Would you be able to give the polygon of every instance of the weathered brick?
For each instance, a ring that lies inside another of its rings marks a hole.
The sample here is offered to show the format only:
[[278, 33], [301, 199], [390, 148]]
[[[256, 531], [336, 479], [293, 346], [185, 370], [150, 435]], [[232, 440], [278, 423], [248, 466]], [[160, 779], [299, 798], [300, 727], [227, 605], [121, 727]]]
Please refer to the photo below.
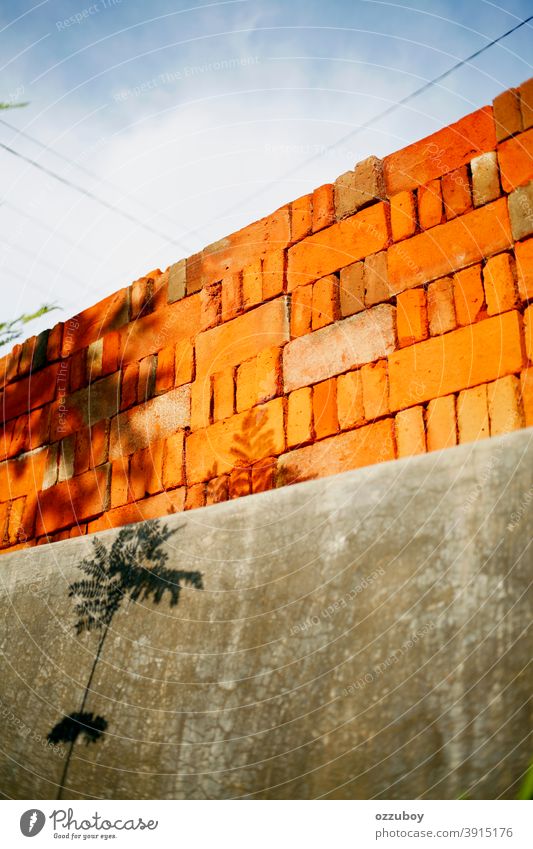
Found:
[[392, 353], [389, 357], [390, 410], [398, 410], [513, 373], [519, 372], [523, 364], [523, 357], [519, 315], [515, 310], [444, 335], [438, 336]]
[[137, 402], [137, 390], [139, 379], [139, 366], [136, 362], [126, 366], [122, 374], [122, 382], [121, 395], [120, 410], [126, 410]]
[[186, 260], [183, 259], [178, 262], [170, 266], [168, 277], [168, 302], [174, 302], [180, 300], [185, 297], [186, 291]]
[[228, 482], [229, 476], [223, 475], [208, 481], [206, 488], [206, 506], [223, 502], [228, 500]]
[[462, 391], [459, 395], [457, 401], [457, 415], [459, 440], [461, 444], [479, 440], [489, 436], [489, 421], [487, 399], [487, 389], [486, 384]]
[[36, 521], [36, 535], [39, 536], [69, 527], [81, 521], [90, 519], [98, 515], [106, 509], [109, 497], [108, 493], [109, 483], [109, 466], [104, 466], [58, 484], [39, 494], [39, 509]]
[[364, 274], [364, 262], [361, 261], [345, 267], [340, 270], [340, 309], [342, 318], [361, 312], [365, 307], [364, 300], [365, 291]]
[[339, 428], [337, 413], [336, 379], [329, 379], [313, 386], [313, 410], [314, 430], [317, 440], [338, 432]]
[[395, 344], [394, 324], [395, 316], [395, 308], [389, 305], [380, 305], [374, 308], [342, 320], [312, 333], [293, 340], [284, 348], [283, 355], [284, 391], [289, 391], [318, 382], [364, 364], [385, 357], [394, 350]]
[[389, 411], [389, 394], [387, 364], [386, 360], [380, 360], [380, 361], [363, 366], [360, 371], [362, 386], [364, 413], [366, 420], [372, 420], [387, 414]]
[[134, 320], [141, 316], [153, 310], [154, 281], [152, 277], [146, 276], [133, 282], [130, 287], [130, 319]]
[[384, 301], [388, 300], [391, 296], [388, 277], [387, 260], [387, 255], [386, 251], [382, 251], [366, 258], [364, 265], [365, 299], [365, 305], [369, 307]]
[[339, 315], [339, 281], [335, 275], [329, 275], [315, 282], [312, 289], [312, 329], [315, 330], [325, 326], [338, 319]]
[[192, 383], [190, 387], [191, 395], [191, 411], [190, 424], [191, 430], [197, 430], [208, 426], [210, 422], [211, 408], [211, 377], [207, 376]]
[[129, 457], [124, 457], [118, 459], [111, 464], [110, 504], [111, 509], [128, 503], [131, 499], [131, 493], [129, 485]]
[[221, 305], [221, 282], [218, 282], [204, 287], [200, 292], [201, 312], [200, 326], [202, 331], [215, 326], [220, 323], [222, 306]]
[[199, 334], [196, 340], [196, 368], [198, 377], [219, 371], [230, 365], [237, 365], [251, 358], [265, 348], [281, 345], [289, 339], [287, 300], [283, 297], [258, 307], [222, 325]]
[[487, 390], [487, 396], [491, 436], [507, 433], [524, 427], [524, 419], [521, 401], [520, 379], [513, 375], [509, 375], [488, 385]]
[[276, 480], [277, 458], [271, 457], [259, 461], [252, 466], [251, 473], [251, 487], [252, 493], [257, 493], [267, 491], [276, 487]]
[[154, 495], [162, 491], [164, 487], [163, 482], [163, 462], [165, 446], [165, 440], [160, 440], [152, 443], [144, 449], [144, 475], [145, 493], [149, 495]]
[[500, 141], [522, 130], [522, 123], [519, 94], [517, 89], [512, 88], [499, 94], [493, 101], [493, 109], [497, 140]]
[[441, 181], [445, 213], [448, 220], [464, 214], [467, 211], [472, 208], [472, 202], [467, 167], [463, 165], [461, 168], [443, 176]]
[[59, 444], [59, 456], [58, 481], [61, 482], [69, 479], [73, 477], [74, 473], [75, 445], [75, 439], [74, 434], [62, 440]]
[[382, 203], [377, 203], [353, 216], [315, 234], [291, 247], [288, 252], [288, 287], [290, 291], [301, 285], [325, 276], [386, 247], [388, 240], [387, 207]]
[[312, 195], [308, 194], [297, 199], [290, 204], [291, 214], [291, 240], [295, 242], [300, 240], [308, 235], [312, 232]]
[[471, 162], [473, 203], [475, 207], [481, 206], [494, 200], [500, 196], [500, 187], [498, 163], [496, 152], [490, 151], [474, 158]]
[[383, 200], [386, 196], [383, 175], [383, 166], [381, 160], [374, 156], [370, 156], [356, 165], [353, 171], [348, 171], [336, 179], [334, 189], [335, 209], [337, 220], [352, 214], [374, 200]]
[[257, 403], [264, 403], [277, 395], [281, 391], [282, 379], [281, 348], [265, 348], [257, 355], [256, 361]]
[[112, 461], [122, 455], [130, 454], [148, 445], [152, 442], [162, 439], [189, 425], [190, 413], [190, 386], [182, 386], [163, 395], [154, 398], [144, 404], [115, 416], [111, 423], [109, 456]]
[[416, 230], [416, 206], [413, 192], [405, 191], [397, 194], [390, 198], [390, 207], [392, 236], [394, 241], [400, 241], [413, 235]]
[[241, 271], [229, 275], [223, 278], [221, 284], [221, 322], [228, 321], [237, 316], [242, 308], [242, 272]]
[[397, 309], [396, 314], [398, 343], [400, 347], [411, 345], [428, 337], [429, 332], [426, 297], [424, 289], [412, 289], [401, 293], [397, 297]]
[[530, 181], [533, 177], [533, 128], [505, 142], [498, 147], [498, 157], [502, 184], [504, 191], [508, 193]]
[[522, 299], [527, 300], [533, 297], [533, 239], [526, 240], [526, 242], [515, 244], [515, 254], [517, 270], [519, 292]]
[[418, 216], [420, 228], [426, 230], [443, 222], [443, 203], [440, 179], [435, 179], [424, 186], [420, 186], [417, 193], [418, 197]]
[[50, 330], [47, 341], [47, 349], [46, 358], [48, 363], [52, 363], [61, 358], [62, 344], [63, 330], [64, 326], [63, 322], [59, 322]]
[[360, 371], [351, 371], [338, 377], [337, 382], [337, 410], [339, 425], [342, 430], [360, 425], [365, 419], [363, 400], [363, 389]]
[[326, 227], [328, 227], [335, 222], [334, 188], [333, 184], [326, 184], [314, 190], [312, 198], [312, 231], [316, 232]]
[[304, 387], [289, 394], [287, 408], [287, 442], [289, 449], [312, 440], [312, 395], [311, 388]]
[[283, 399], [277, 398], [263, 405], [216, 423], [205, 429], [191, 433], [186, 442], [186, 464], [187, 480], [189, 485], [231, 472], [233, 468], [245, 466], [257, 460], [282, 453], [285, 445], [283, 422]]
[[446, 277], [433, 283], [428, 287], [427, 298], [429, 329], [432, 336], [443, 334], [455, 329], [456, 325], [456, 321], [453, 290], [453, 281], [451, 277]]
[[457, 272], [454, 276], [454, 295], [456, 318], [459, 326], [465, 326], [486, 317], [485, 298], [481, 275], [481, 265], [477, 264]]
[[378, 422], [322, 440], [311, 445], [288, 452], [278, 459], [278, 474], [284, 483], [289, 483], [331, 475], [395, 458], [395, 447], [393, 423], [389, 418]]
[[508, 196], [509, 214], [511, 223], [512, 233], [515, 240], [523, 239], [533, 233], [533, 180], [530, 183], [515, 190]]
[[157, 360], [157, 356], [150, 355], [142, 359], [139, 365], [139, 372], [137, 392], [137, 399], [138, 403], [144, 403], [155, 395]]
[[477, 154], [496, 149], [496, 140], [492, 109], [486, 106], [479, 110], [415, 143], [384, 158], [384, 167], [387, 193], [391, 196], [403, 190], [410, 190], [427, 183], [445, 173], [455, 170], [468, 162]]
[[488, 315], [494, 315], [514, 308], [518, 303], [518, 295], [515, 277], [514, 261], [510, 254], [504, 253], [490, 258], [485, 265], [483, 272], [485, 295]]
[[206, 484], [204, 482], [186, 487], [186, 496], [184, 508], [186, 510], [196, 509], [205, 506], [206, 498]]
[[291, 338], [302, 336], [310, 332], [312, 323], [312, 312], [313, 284], [309, 284], [296, 288], [293, 292], [291, 298], [291, 315], [290, 328]]
[[424, 412], [422, 406], [415, 406], [400, 412], [395, 416], [396, 439], [398, 454], [399, 458], [425, 453], [426, 449], [426, 441], [424, 423]]
[[248, 309], [261, 303], [263, 286], [262, 281], [262, 262], [260, 258], [244, 268], [242, 274], [242, 295], [244, 308]]
[[421, 233], [404, 242], [391, 246], [388, 251], [388, 264], [389, 284], [392, 295], [451, 273], [499, 251], [512, 247], [512, 240], [505, 199], [501, 198], [493, 203], [467, 213], [463, 216], [432, 228], [431, 233]]
[[[233, 469], [229, 476], [228, 491], [228, 495], [230, 499], [233, 499], [247, 495], [251, 492], [251, 473], [249, 469], [245, 468]], [[201, 484], [196, 486], [202, 486]]]
[[89, 382], [87, 370], [87, 349], [82, 349], [75, 352], [69, 359], [69, 392], [75, 392], [87, 386]]
[[449, 395], [447, 396], [435, 399], [429, 402], [426, 415], [427, 451], [433, 451], [455, 446], [457, 443], [457, 432], [455, 408], [455, 395]]
[[169, 437], [166, 441], [163, 468], [163, 481], [165, 488], [171, 489], [183, 485], [185, 481], [184, 472], [184, 461], [185, 457], [184, 450], [185, 444], [184, 433], [180, 432]]

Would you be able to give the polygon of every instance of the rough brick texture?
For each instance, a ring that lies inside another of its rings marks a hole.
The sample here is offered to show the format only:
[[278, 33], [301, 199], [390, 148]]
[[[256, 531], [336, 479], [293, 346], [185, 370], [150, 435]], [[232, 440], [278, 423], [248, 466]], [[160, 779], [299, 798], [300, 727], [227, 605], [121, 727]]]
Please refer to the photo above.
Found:
[[7, 551], [209, 505], [299, 481], [484, 438], [533, 424], [533, 80], [497, 96], [492, 104], [381, 160], [372, 155], [330, 184], [318, 187], [256, 222], [161, 271], [152, 271], [71, 319], [18, 345], [0, 359], [3, 436], [0, 445], [0, 548]]

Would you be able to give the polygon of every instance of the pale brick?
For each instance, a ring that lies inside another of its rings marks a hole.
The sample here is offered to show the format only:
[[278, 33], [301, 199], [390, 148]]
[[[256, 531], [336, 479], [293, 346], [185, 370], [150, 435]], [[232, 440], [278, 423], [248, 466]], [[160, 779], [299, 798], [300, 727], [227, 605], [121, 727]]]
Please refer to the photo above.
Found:
[[496, 152], [491, 151], [474, 158], [471, 162], [473, 194], [473, 202], [475, 207], [483, 205], [499, 197], [500, 193], [500, 188], [498, 162]]

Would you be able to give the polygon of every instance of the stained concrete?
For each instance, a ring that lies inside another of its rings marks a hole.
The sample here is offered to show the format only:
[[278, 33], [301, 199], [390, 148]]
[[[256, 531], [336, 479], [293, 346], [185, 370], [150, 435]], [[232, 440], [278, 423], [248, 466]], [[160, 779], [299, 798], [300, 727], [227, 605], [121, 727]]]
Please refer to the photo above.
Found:
[[[343, 474], [164, 519], [176, 531], [165, 544], [169, 568], [200, 570], [204, 589], [184, 588], [177, 606], [171, 607], [167, 593], [157, 605], [152, 599], [124, 601], [114, 616], [92, 679], [84, 709], [105, 718], [108, 730], [94, 743], [75, 742], [62, 798], [402, 798], [513, 797], [518, 779], [533, 755], [530, 659], [532, 654], [531, 532], [533, 429], [478, 443]], [[53, 752], [41, 742], [62, 716], [80, 708], [100, 637], [99, 631], [75, 632], [76, 614], [68, 586], [84, 577], [79, 563], [94, 550], [91, 536], [14, 553], [0, 558], [3, 741], [0, 768], [0, 787], [5, 797], [55, 798], [70, 746], [61, 742]], [[120, 531], [113, 530], [97, 535], [108, 548]]]

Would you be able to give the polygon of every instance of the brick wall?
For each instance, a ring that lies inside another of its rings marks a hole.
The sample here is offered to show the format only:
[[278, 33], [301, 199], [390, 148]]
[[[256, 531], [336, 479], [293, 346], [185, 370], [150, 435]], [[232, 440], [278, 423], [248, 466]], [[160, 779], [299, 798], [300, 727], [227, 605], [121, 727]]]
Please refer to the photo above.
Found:
[[499, 95], [492, 104], [381, 161], [371, 156], [341, 177], [165, 270], [155, 270], [88, 310], [15, 348], [0, 361], [3, 422], [0, 465], [0, 541], [6, 551], [194, 508], [294, 482], [492, 436], [533, 424], [533, 278], [533, 84], [533, 80]]

